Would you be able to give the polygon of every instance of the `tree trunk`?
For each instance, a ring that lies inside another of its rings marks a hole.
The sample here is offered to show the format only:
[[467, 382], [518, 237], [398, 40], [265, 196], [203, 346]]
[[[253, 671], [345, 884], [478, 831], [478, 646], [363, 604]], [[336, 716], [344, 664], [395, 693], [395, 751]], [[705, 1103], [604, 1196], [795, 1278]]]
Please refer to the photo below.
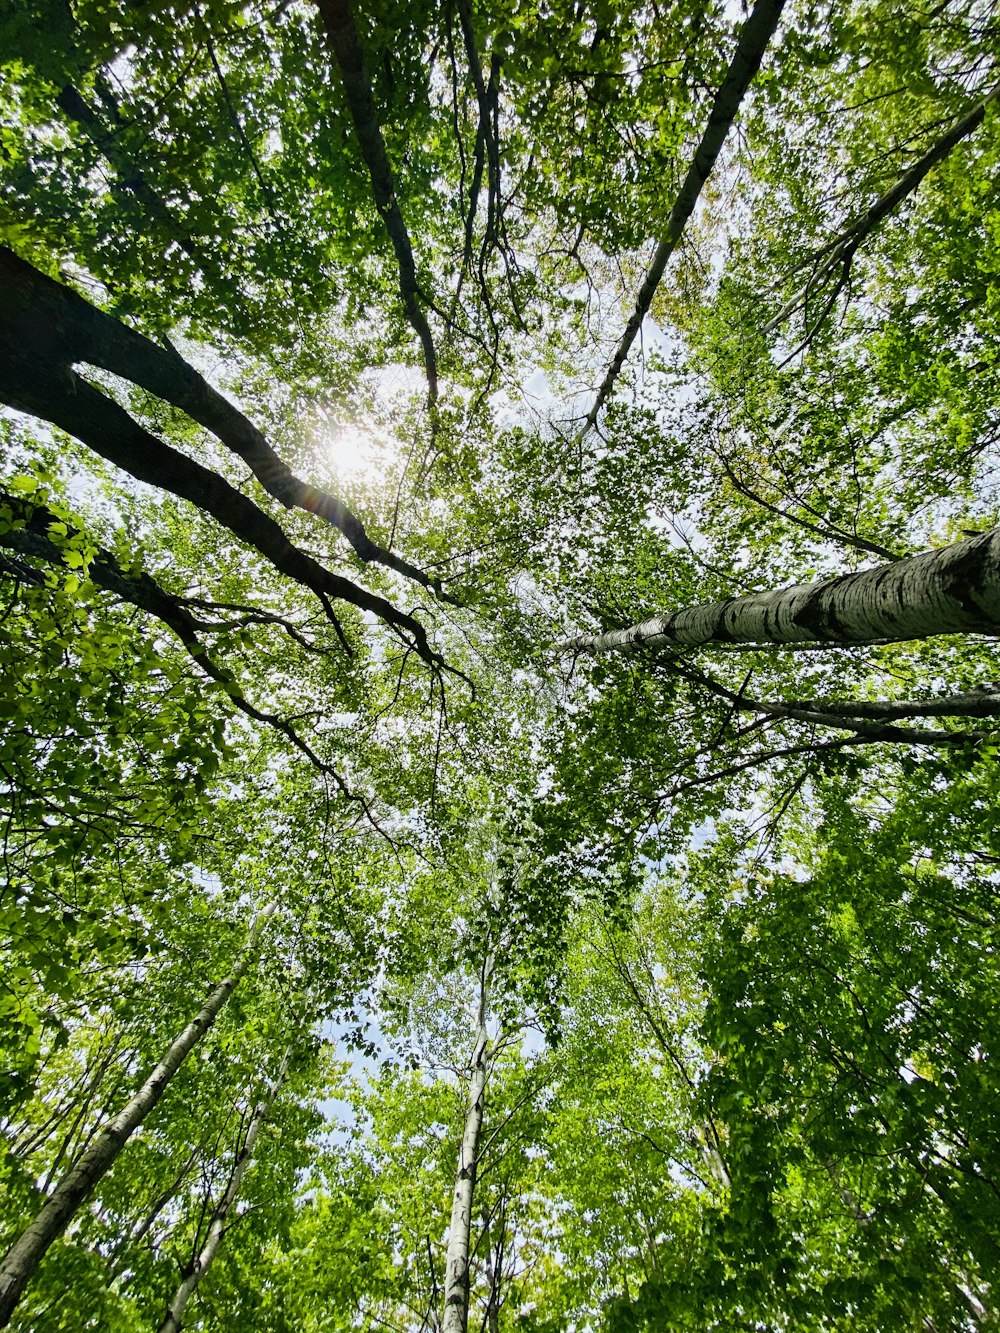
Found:
[[210, 1028], [255, 956], [263, 926], [275, 907], [272, 903], [258, 916], [243, 955], [231, 973], [212, 990], [200, 1012], [185, 1027], [129, 1102], [96, 1136], [77, 1162], [65, 1173], [30, 1224], [14, 1243], [0, 1265], [0, 1328], [6, 1327], [20, 1298], [52, 1243], [61, 1235], [115, 1161], [128, 1140], [160, 1100], [169, 1083], [189, 1053]]
[[485, 987], [480, 1005], [476, 1042], [471, 1063], [472, 1067], [467, 1114], [458, 1158], [447, 1250], [442, 1333], [468, 1333], [470, 1237], [478, 1162], [479, 1142], [483, 1119], [488, 1058], [488, 1036], [485, 1022], [486, 1006]]
[[713, 643], [748, 643], [771, 644], [817, 643], [843, 647], [922, 638], [941, 634], [1000, 633], [1000, 527], [952, 545], [857, 573], [704, 605], [656, 617], [627, 628], [564, 640], [562, 649], [595, 652], [611, 649], [664, 649]]
[[494, 1263], [491, 1230], [492, 1219], [489, 1210], [484, 1208], [482, 1216], [483, 1224], [482, 1241], [485, 1252], [485, 1275], [489, 1288], [486, 1313], [483, 1324], [486, 1333], [499, 1333], [500, 1303], [499, 1299], [500, 1273], [500, 1258]]
[[273, 1087], [258, 1101], [250, 1119], [243, 1145], [236, 1158], [228, 1184], [214, 1212], [206, 1241], [187, 1269], [160, 1325], [158, 1333], [180, 1333], [185, 1307], [214, 1259], [227, 1229], [227, 1219], [238, 1197], [246, 1169], [252, 1159], [256, 1138], [285, 1080], [291, 1052], [290, 1046], [285, 1052]]
[[409, 323], [418, 336], [423, 352], [431, 405], [436, 402], [438, 395], [437, 357], [430, 328], [422, 307], [412, 245], [398, 201], [396, 186], [378, 119], [372, 88], [356, 24], [349, 0], [316, 0], [328, 43], [332, 50], [342, 79], [345, 96], [371, 182], [376, 207], [384, 223], [396, 256], [401, 296]]
[[693, 212], [703, 186], [713, 167], [778, 23], [785, 0], [758, 0], [740, 32], [737, 48], [715, 100], [704, 132], [667, 221], [665, 231], [637, 297], [636, 307], [627, 325], [586, 421], [586, 430], [595, 425], [601, 409], [611, 392], [650, 306], [669, 259], [677, 245]]

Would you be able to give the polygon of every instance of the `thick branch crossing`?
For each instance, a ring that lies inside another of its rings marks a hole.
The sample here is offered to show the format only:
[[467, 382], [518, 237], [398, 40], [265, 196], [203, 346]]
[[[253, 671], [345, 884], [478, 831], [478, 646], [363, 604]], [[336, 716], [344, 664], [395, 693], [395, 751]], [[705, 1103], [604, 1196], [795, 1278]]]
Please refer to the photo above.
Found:
[[250, 467], [263, 488], [284, 505], [309, 511], [340, 531], [363, 562], [381, 564], [427, 587], [438, 587], [435, 581], [419, 569], [371, 540], [361, 521], [341, 499], [296, 477], [253, 423], [209, 383], [173, 349], [163, 347], [89, 303], [77, 293], [41, 273], [7, 249], [0, 247], [0, 280], [5, 302], [3, 335], [25, 355], [33, 348], [40, 366], [69, 367], [82, 362], [117, 374], [185, 412]]
[[27, 357], [17, 339], [17, 322], [0, 343], [0, 398], [12, 406], [46, 420], [72, 435], [135, 478], [186, 500], [211, 516], [280, 572], [314, 593], [328, 611], [329, 598], [342, 599], [372, 614], [405, 635], [428, 665], [440, 665], [418, 620], [331, 570], [292, 543], [278, 523], [215, 472], [160, 441], [138, 423], [114, 401], [66, 366], [39, 361], [36, 347], [29, 346]]

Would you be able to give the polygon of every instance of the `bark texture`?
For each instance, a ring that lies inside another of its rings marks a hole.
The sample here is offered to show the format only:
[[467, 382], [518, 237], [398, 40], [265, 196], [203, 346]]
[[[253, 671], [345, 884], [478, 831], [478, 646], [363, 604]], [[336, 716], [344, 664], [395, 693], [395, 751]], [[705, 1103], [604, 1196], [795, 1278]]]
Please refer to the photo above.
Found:
[[63, 1175], [25, 1231], [17, 1238], [0, 1265], [0, 1328], [6, 1327], [24, 1291], [52, 1243], [66, 1230], [68, 1224], [112, 1166], [130, 1137], [158, 1103], [185, 1058], [213, 1024], [255, 956], [264, 925], [273, 910], [273, 904], [260, 914], [251, 932], [249, 942], [233, 971], [211, 991], [203, 1006], [170, 1045], [165, 1054], [125, 1106], [93, 1139], [75, 1164]]
[[907, 640], [951, 633], [1000, 633], [1000, 528], [970, 539], [869, 570], [820, 581], [688, 608], [617, 630], [565, 640], [561, 646], [567, 650], [595, 652], [646, 648], [656, 650], [713, 643], [785, 644], [806, 642], [843, 646]]
[[586, 428], [592, 427], [611, 392], [650, 306], [669, 259], [677, 245], [722, 147], [749, 86], [759, 67], [782, 12], [784, 0], [758, 0], [741, 31], [736, 51], [714, 101], [709, 120], [668, 218], [665, 233], [658, 245], [652, 262], [637, 296], [636, 308], [629, 320], [587, 419]]
[[485, 1004], [482, 1003], [472, 1065], [467, 1113], [458, 1158], [447, 1247], [442, 1333], [467, 1333], [470, 1283], [470, 1240], [480, 1139], [484, 1112], [489, 1043], [485, 1022]]
[[287, 1048], [273, 1086], [256, 1104], [240, 1150], [237, 1156], [226, 1188], [214, 1210], [206, 1240], [185, 1272], [159, 1328], [159, 1333], [181, 1333], [185, 1308], [214, 1259], [228, 1228], [228, 1218], [238, 1198], [245, 1173], [252, 1159], [255, 1145], [259, 1132], [285, 1080], [291, 1051]]

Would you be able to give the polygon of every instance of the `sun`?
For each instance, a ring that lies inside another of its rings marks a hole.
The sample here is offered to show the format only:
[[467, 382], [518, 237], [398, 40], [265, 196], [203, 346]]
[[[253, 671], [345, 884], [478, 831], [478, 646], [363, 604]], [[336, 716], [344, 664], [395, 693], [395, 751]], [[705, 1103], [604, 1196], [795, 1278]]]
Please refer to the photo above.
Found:
[[377, 465], [377, 444], [371, 435], [355, 425], [347, 425], [336, 429], [325, 436], [321, 447], [328, 463], [339, 476], [346, 478], [360, 478], [373, 472]]

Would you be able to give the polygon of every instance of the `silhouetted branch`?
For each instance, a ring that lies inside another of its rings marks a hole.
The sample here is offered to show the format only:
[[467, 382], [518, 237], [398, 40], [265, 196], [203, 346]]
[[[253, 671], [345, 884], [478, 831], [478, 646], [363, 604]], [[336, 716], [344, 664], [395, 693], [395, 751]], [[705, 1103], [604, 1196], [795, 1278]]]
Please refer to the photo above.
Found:
[[375, 202], [396, 254], [400, 292], [409, 322], [419, 338], [423, 350], [430, 403], [435, 403], [438, 396], [437, 357], [429, 324], [422, 308], [411, 242], [395, 191], [395, 184], [376, 110], [373, 92], [358, 32], [348, 0], [316, 0], [326, 34], [340, 72], [349, 109], [372, 185]]
[[654, 257], [637, 297], [636, 308], [629, 320], [585, 423], [585, 430], [592, 428], [618, 377], [649, 308], [668, 261], [678, 243], [716, 160], [778, 23], [785, 0], [759, 0], [742, 28], [735, 53], [714, 102], [708, 123], [667, 221], [664, 238], [658, 244]]

